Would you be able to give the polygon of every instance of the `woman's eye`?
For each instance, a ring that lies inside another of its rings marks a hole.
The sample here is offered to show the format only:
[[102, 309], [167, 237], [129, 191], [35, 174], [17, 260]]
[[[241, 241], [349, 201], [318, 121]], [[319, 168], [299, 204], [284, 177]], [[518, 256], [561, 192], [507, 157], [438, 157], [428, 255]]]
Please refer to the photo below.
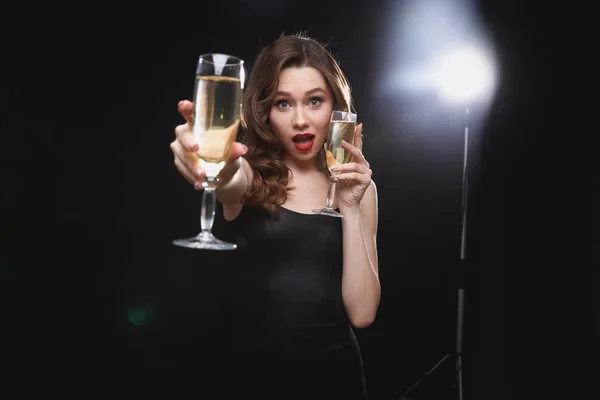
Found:
[[309, 103], [311, 106], [315, 107], [319, 106], [322, 102], [322, 99], [318, 98], [312, 98]]
[[280, 100], [276, 102], [277, 107], [281, 108], [285, 108], [289, 107], [289, 103], [285, 100]]

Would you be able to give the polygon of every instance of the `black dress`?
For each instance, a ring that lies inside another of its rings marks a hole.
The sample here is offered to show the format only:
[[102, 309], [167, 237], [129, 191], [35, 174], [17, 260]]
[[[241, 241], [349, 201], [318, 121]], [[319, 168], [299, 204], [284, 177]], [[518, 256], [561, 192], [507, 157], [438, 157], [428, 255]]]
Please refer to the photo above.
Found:
[[214, 229], [215, 235], [238, 244], [238, 249], [229, 253], [226, 269], [233, 271], [229, 277], [228, 310], [228, 363], [222, 370], [225, 380], [220, 398], [237, 398], [241, 395], [260, 398], [295, 399], [366, 399], [366, 387], [360, 350], [344, 309], [341, 290], [342, 264], [342, 229], [340, 219], [312, 214], [302, 214], [280, 207], [279, 218], [274, 220], [266, 211], [246, 205], [235, 221], [227, 222], [218, 217]]

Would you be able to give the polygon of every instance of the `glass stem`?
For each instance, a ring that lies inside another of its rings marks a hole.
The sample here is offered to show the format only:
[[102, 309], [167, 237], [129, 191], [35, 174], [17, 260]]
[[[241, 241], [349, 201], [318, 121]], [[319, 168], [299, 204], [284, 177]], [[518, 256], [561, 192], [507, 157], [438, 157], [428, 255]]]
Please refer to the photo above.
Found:
[[335, 184], [336, 182], [333, 177], [330, 180], [328, 189], [327, 193], [326, 208], [328, 209], [332, 209], [333, 201], [335, 190]]
[[211, 231], [213, 226], [216, 206], [215, 191], [218, 181], [216, 178], [209, 178], [207, 177], [202, 185], [204, 189], [202, 200], [201, 213], [200, 219], [201, 227], [201, 235], [206, 236], [211, 235]]

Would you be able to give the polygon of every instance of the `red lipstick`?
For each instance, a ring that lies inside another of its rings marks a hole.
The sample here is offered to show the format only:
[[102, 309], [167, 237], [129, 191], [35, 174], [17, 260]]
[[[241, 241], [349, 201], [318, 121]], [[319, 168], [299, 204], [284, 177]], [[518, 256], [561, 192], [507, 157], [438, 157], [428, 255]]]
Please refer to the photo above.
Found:
[[314, 144], [315, 135], [308, 133], [304, 133], [300, 134], [297, 134], [292, 137], [293, 145], [299, 150], [305, 152], [311, 150]]

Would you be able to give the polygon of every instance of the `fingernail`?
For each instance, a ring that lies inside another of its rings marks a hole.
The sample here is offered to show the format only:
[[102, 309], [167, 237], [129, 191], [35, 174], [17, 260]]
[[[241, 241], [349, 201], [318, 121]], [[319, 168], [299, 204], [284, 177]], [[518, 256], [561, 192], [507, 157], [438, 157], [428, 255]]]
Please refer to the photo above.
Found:
[[242, 155], [244, 155], [248, 152], [248, 148], [245, 144], [244, 146], [244, 150]]
[[200, 183], [198, 182], [197, 181], [194, 185], [194, 187], [197, 191], [198, 190], [202, 187]]
[[343, 140], [341, 142], [342, 145], [348, 145], [349, 143], [347, 141]]
[[197, 152], [199, 148], [200, 147], [196, 144], [192, 144], [194, 145], [191, 145], [191, 151], [193, 152]]
[[181, 101], [178, 103], [178, 107], [181, 107], [183, 105], [183, 101]]

